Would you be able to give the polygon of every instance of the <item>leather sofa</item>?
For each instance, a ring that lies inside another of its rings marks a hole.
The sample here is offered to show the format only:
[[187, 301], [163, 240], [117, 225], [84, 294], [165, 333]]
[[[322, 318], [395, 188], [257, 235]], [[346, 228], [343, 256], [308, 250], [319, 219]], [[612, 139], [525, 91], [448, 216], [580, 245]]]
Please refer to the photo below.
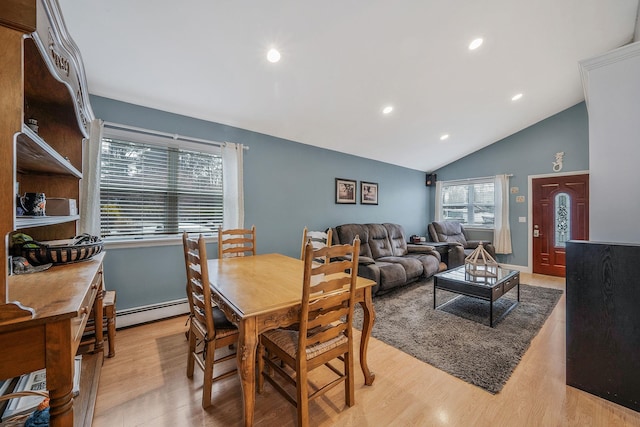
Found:
[[[490, 241], [482, 240], [469, 240], [463, 225], [455, 221], [435, 221], [428, 225], [428, 229], [431, 240], [436, 243], [445, 242], [450, 244], [448, 263], [448, 268], [454, 268], [464, 264], [465, 257], [472, 253], [482, 241], [484, 249], [496, 260], [496, 255], [495, 248]], [[459, 249], [461, 246], [462, 250]]]
[[408, 244], [402, 225], [385, 223], [383, 224], [347, 224], [336, 226], [333, 230], [332, 244], [339, 244], [351, 242], [358, 235], [361, 241], [360, 248], [358, 275], [373, 280], [377, 283], [373, 288], [373, 294], [378, 295], [396, 287], [404, 285], [421, 279], [428, 278], [447, 266], [441, 265], [440, 254], [431, 246]]

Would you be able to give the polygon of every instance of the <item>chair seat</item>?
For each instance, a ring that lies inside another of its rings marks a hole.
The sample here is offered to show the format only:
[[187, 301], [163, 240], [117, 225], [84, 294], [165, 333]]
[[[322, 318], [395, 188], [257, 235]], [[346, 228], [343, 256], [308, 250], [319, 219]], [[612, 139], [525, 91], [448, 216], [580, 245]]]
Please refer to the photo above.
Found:
[[[295, 358], [298, 350], [298, 339], [299, 331], [287, 329], [276, 329], [263, 333], [263, 338], [269, 341], [284, 351], [293, 358]], [[341, 335], [328, 341], [318, 344], [310, 346], [306, 349], [307, 361], [317, 356], [342, 345], [348, 343], [347, 336]]]
[[214, 323], [217, 331], [217, 335], [219, 336], [220, 332], [222, 332], [218, 330], [226, 330], [237, 331], [237, 326], [228, 320], [223, 311], [218, 307], [213, 307], [212, 311]]
[[[238, 330], [237, 326], [232, 323], [227, 319], [222, 311], [217, 307], [213, 307], [212, 311], [215, 328], [215, 337], [219, 339], [231, 335], [238, 334]], [[207, 326], [196, 318], [192, 318], [192, 320], [197, 326], [200, 330], [203, 336], [207, 334]]]

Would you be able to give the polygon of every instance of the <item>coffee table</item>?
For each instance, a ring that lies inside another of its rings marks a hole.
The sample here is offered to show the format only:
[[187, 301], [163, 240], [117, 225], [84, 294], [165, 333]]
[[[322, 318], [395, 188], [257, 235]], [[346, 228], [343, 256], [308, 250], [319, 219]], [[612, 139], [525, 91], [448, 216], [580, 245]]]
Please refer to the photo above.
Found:
[[[434, 309], [442, 308], [457, 299], [463, 296], [469, 296], [490, 302], [489, 317], [489, 324], [492, 328], [494, 323], [493, 314], [493, 303], [515, 287], [517, 287], [517, 301], [512, 304], [496, 321], [498, 321], [505, 317], [511, 310], [517, 306], [520, 300], [520, 283], [518, 271], [500, 268], [497, 269], [497, 277], [480, 277], [472, 276], [465, 271], [465, 266], [463, 265], [456, 268], [435, 274], [434, 279]], [[460, 294], [460, 295], [445, 303], [437, 307], [436, 300], [436, 291], [438, 289]]]

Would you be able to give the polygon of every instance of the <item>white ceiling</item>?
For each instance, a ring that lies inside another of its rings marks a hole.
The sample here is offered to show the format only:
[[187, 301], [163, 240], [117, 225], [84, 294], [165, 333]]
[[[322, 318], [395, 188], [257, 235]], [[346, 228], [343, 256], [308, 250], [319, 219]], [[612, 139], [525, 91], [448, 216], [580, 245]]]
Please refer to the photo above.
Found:
[[[423, 171], [434, 170], [584, 100], [577, 62], [632, 42], [639, 0], [371, 0], [311, 1], [291, 0], [251, 1], [217, 0], [59, 0], [70, 33], [81, 50], [92, 94], [229, 125]], [[265, 52], [276, 46], [283, 56], [279, 64], [268, 63]], [[482, 37], [485, 43], [474, 52], [466, 48], [475, 37]], [[380, 112], [389, 103], [396, 109], [385, 117]], [[515, 93], [525, 94], [518, 102], [510, 101]], [[439, 141], [443, 132], [451, 135], [447, 141]]]

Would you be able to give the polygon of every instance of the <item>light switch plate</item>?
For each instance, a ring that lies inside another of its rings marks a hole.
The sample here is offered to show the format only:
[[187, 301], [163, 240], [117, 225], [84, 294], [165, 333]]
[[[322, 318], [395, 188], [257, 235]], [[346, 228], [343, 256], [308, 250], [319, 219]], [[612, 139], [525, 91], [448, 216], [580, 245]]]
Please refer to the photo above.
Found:
[[514, 187], [516, 186], [510, 188], [510, 190], [511, 194], [515, 194], [519, 193], [519, 187]]
[[526, 223], [526, 217], [521, 217], [523, 216], [519, 217], [519, 222], [522, 223]]
[[524, 203], [525, 201], [525, 196], [517, 196], [516, 198], [516, 202], [519, 203]]

